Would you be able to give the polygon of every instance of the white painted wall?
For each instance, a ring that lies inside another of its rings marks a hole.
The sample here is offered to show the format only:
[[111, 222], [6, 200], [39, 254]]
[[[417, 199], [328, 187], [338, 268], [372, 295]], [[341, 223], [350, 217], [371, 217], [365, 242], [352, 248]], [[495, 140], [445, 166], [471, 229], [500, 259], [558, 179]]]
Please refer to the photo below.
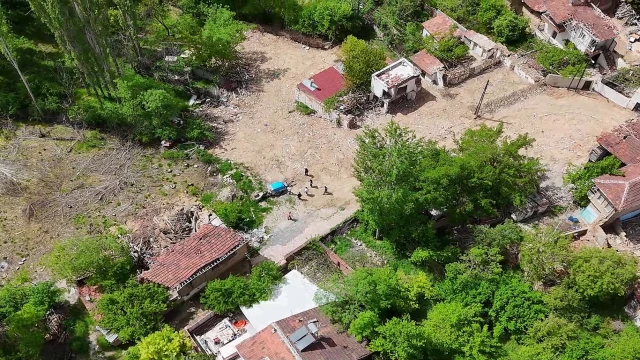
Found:
[[622, 107], [633, 109], [636, 103], [640, 101], [640, 93], [637, 91], [631, 99], [626, 97], [598, 81], [595, 81], [592, 87], [592, 90], [600, 94], [611, 101]]

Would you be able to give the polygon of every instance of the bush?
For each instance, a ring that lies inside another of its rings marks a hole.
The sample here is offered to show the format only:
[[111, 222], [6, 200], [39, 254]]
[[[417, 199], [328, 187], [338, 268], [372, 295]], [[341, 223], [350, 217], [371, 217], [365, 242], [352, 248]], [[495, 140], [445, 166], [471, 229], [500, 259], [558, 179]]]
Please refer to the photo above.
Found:
[[462, 62], [468, 55], [468, 47], [459, 39], [452, 34], [454, 33], [451, 33], [437, 41], [432, 35], [424, 39], [424, 46], [427, 52], [428, 52], [437, 58], [450, 66], [454, 66]]
[[210, 206], [213, 210], [227, 226], [236, 230], [247, 231], [259, 227], [264, 222], [264, 213], [268, 212], [270, 208], [263, 207], [255, 201], [248, 199], [241, 199], [231, 202], [215, 202]]
[[221, 159], [203, 149], [197, 149], [195, 152], [196, 158], [201, 162], [207, 165], [215, 165], [220, 163]]
[[493, 28], [496, 41], [497, 41], [506, 45], [516, 45], [527, 41], [529, 33], [529, 22], [527, 18], [517, 15], [510, 11], [508, 11], [497, 18], [493, 24]]
[[107, 99], [100, 100], [82, 91], [76, 100], [76, 104], [70, 111], [72, 118], [79, 119], [89, 126], [115, 131], [128, 134], [134, 140], [143, 143], [149, 143], [162, 140], [178, 140], [196, 141], [209, 140], [211, 136], [208, 126], [198, 119], [187, 117], [177, 122], [181, 115], [188, 107], [182, 93], [175, 88], [152, 79], [143, 77], [131, 71], [127, 71], [121, 78], [116, 81], [116, 91], [113, 100]]
[[209, 283], [205, 291], [201, 297], [201, 302], [206, 308], [220, 314], [231, 312], [236, 310], [241, 306], [250, 306], [261, 301], [266, 301], [271, 297], [275, 288], [282, 280], [282, 275], [277, 265], [270, 261], [266, 261], [256, 266], [251, 270], [251, 274], [246, 277], [232, 275], [225, 279], [217, 279]]
[[575, 202], [581, 206], [586, 206], [589, 204], [588, 191], [594, 186], [593, 179], [606, 174], [615, 175], [624, 175], [619, 169], [622, 164], [615, 156], [608, 156], [597, 162], [588, 162], [582, 166], [570, 168], [564, 178], [564, 182], [572, 184], [573, 188], [571, 189]]
[[299, 101], [296, 101], [296, 110], [300, 113], [304, 115], [310, 115], [315, 113], [315, 110], [314, 110], [305, 104]]
[[300, 13], [298, 23], [293, 26], [294, 29], [303, 33], [325, 38], [332, 42], [337, 41], [342, 41], [348, 34], [358, 33], [363, 25], [362, 18], [357, 16], [357, 8], [349, 3], [342, 0], [313, 0], [306, 3]]
[[224, 176], [225, 175], [234, 169], [234, 164], [229, 161], [225, 160], [220, 164], [218, 169], [220, 174]]

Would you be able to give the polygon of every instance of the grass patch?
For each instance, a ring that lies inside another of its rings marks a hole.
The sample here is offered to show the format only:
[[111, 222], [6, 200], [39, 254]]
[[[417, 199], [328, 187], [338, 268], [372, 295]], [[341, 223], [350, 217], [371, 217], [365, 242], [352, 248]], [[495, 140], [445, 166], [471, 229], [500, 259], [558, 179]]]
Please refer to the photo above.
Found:
[[77, 142], [73, 147], [73, 151], [79, 153], [83, 153], [102, 148], [106, 145], [106, 138], [96, 130], [93, 130], [86, 133], [81, 141]]
[[304, 115], [310, 115], [315, 113], [315, 110], [314, 110], [305, 104], [299, 101], [296, 101], [296, 111]]
[[175, 149], [177, 150], [166, 150], [162, 153], [162, 157], [167, 160], [173, 161], [184, 160], [188, 159], [188, 155], [185, 151], [179, 150]]
[[197, 197], [201, 195], [201, 191], [198, 187], [191, 185], [190, 184], [187, 188], [187, 192], [191, 195]]
[[218, 169], [220, 174], [224, 176], [233, 170], [234, 170], [234, 164], [229, 161], [225, 160], [221, 162]]
[[219, 164], [223, 161], [222, 160], [214, 155], [203, 149], [197, 149], [194, 154], [198, 160], [199, 161], [207, 165], [215, 165]]
[[100, 350], [104, 352], [109, 352], [113, 351], [117, 349], [117, 347], [113, 346], [105, 337], [104, 335], [99, 335], [96, 340], [97, 345]]

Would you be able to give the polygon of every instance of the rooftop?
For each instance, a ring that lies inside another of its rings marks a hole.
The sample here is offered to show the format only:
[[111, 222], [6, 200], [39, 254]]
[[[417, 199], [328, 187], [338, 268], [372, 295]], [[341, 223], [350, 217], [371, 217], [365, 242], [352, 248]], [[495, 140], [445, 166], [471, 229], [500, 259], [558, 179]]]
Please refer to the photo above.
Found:
[[[244, 360], [261, 360], [265, 358], [283, 360], [292, 360], [296, 359], [309, 360], [358, 360], [366, 358], [371, 354], [364, 345], [358, 342], [345, 332], [338, 331], [324, 314], [320, 312], [317, 307], [288, 317], [278, 321], [255, 336], [241, 343], [237, 347], [238, 352]], [[301, 343], [308, 336], [311, 342]], [[304, 335], [301, 340], [299, 334]], [[317, 329], [317, 333], [312, 332]]]
[[496, 48], [496, 43], [494, 42], [484, 35], [476, 32], [472, 30], [469, 30], [463, 33], [462, 32], [463, 38], [464, 37], [472, 41], [485, 50], [489, 50], [494, 48], [495, 46]]
[[200, 227], [197, 232], [184, 240], [171, 246], [153, 260], [149, 269], [141, 274], [141, 278], [171, 288], [177, 287], [182, 282], [188, 279], [203, 267], [219, 259], [233, 251], [244, 243], [243, 238], [233, 230], [225, 227], [211, 225], [207, 224]]
[[391, 88], [401, 84], [409, 79], [420, 75], [420, 71], [410, 62], [404, 58], [402, 58], [375, 73], [372, 76], [380, 80], [389, 88]]
[[600, 16], [600, 13], [589, 4], [572, 6], [569, 0], [523, 0], [531, 9], [542, 13], [547, 12], [554, 22], [560, 24], [571, 19], [582, 25], [592, 32], [592, 34], [600, 40], [604, 40], [611, 39], [616, 37], [616, 31], [614, 26], [610, 24], [607, 20]]
[[335, 95], [345, 88], [345, 79], [343, 73], [334, 66], [332, 66], [314, 75], [300, 83], [296, 86], [299, 90], [321, 102], [322, 102]]
[[593, 180], [595, 184], [613, 205], [617, 211], [633, 210], [640, 207], [640, 164], [631, 164], [620, 169], [624, 174], [623, 176], [603, 175]]
[[432, 36], [438, 40], [446, 36], [455, 24], [445, 13], [440, 13], [432, 18], [422, 23], [423, 28], [429, 32]]
[[431, 74], [435, 73], [439, 69], [444, 68], [444, 65], [435, 57], [429, 53], [422, 49], [421, 51], [412, 56], [410, 59], [415, 65], [426, 73]]
[[597, 142], [609, 152], [626, 164], [632, 164], [640, 162], [640, 119], [633, 119], [613, 129], [612, 131], [603, 133], [597, 137]]

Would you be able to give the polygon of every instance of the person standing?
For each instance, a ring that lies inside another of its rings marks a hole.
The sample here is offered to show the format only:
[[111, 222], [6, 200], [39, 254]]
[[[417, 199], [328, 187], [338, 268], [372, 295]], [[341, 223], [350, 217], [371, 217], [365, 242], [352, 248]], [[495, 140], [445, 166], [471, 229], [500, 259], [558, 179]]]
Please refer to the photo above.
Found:
[[299, 192], [297, 193], [297, 197], [300, 201], [302, 198], [301, 192]]
[[312, 188], [313, 188], [313, 181], [311, 178], [309, 181], [309, 187]]
[[292, 213], [290, 212], [288, 212], [287, 216], [287, 220], [291, 221], [293, 220]]
[[328, 187], [326, 186], [324, 186], [324, 190], [323, 195], [329, 194], [328, 193]]
[[306, 186], [304, 189], [305, 195], [309, 196], [309, 190]]
[[309, 172], [308, 168], [305, 167], [304, 170], [304, 174], [305, 176], [309, 176]]

